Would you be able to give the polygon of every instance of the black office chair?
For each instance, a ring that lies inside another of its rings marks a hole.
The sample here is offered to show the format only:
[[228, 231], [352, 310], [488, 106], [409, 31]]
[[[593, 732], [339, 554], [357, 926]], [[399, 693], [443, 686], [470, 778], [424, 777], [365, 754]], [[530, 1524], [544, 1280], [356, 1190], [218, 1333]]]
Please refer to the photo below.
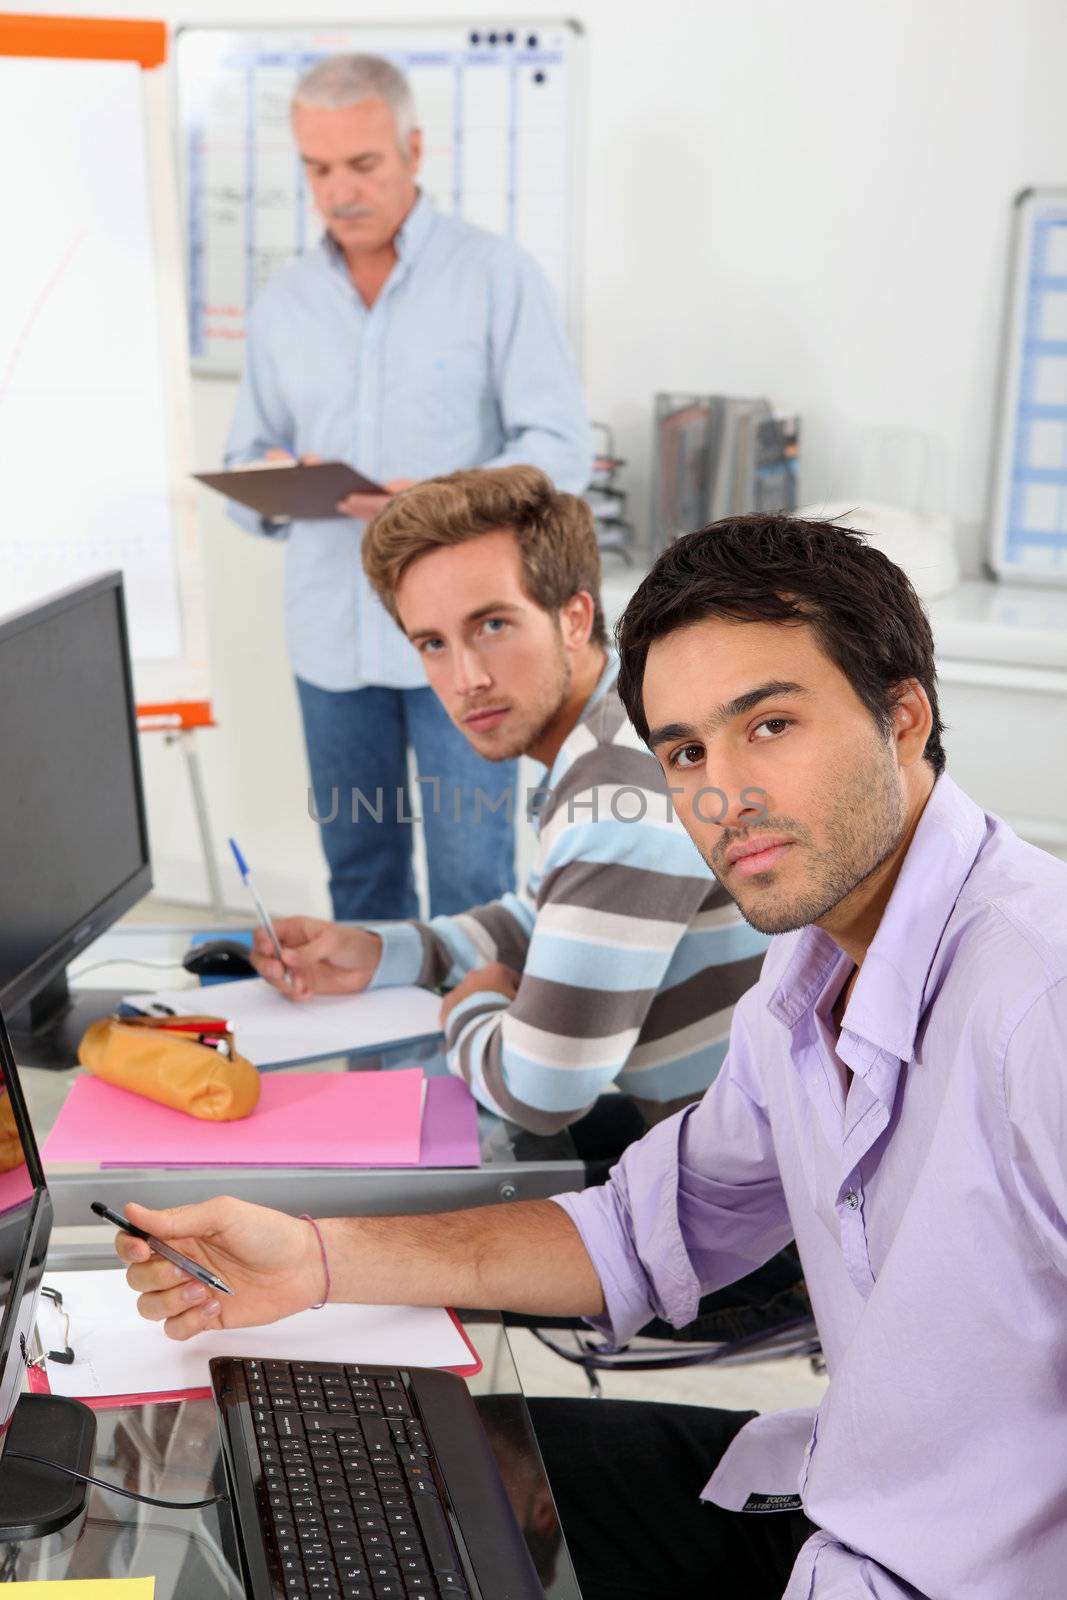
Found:
[[[601, 1397], [598, 1371], [647, 1371], [715, 1363], [722, 1366], [801, 1355], [821, 1364], [821, 1349], [796, 1247], [791, 1244], [743, 1279], [702, 1298], [695, 1320], [679, 1330], [658, 1318], [649, 1323], [625, 1346], [615, 1352], [580, 1319], [504, 1313], [505, 1325], [527, 1329], [546, 1349], [585, 1371], [592, 1398]], [[602, 1183], [625, 1148], [648, 1130], [638, 1106], [624, 1094], [603, 1095], [587, 1115], [568, 1129], [575, 1150], [585, 1164], [587, 1187]], [[556, 1335], [571, 1335], [571, 1345], [560, 1342]]]

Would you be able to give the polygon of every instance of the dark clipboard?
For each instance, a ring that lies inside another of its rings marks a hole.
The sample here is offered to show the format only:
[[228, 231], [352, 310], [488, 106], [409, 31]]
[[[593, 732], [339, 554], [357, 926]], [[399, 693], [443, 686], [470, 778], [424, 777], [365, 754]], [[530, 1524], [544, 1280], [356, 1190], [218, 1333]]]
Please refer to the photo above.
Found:
[[192, 474], [196, 480], [249, 508], [268, 519], [322, 520], [337, 517], [337, 504], [349, 494], [386, 494], [385, 489], [343, 462], [329, 461], [312, 465], [274, 466]]

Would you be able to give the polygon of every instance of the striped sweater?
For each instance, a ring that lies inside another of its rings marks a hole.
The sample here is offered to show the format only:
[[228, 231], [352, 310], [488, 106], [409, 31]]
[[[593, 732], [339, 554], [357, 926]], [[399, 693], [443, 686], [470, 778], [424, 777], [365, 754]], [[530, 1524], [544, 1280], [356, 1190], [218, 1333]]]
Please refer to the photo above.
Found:
[[456, 916], [375, 926], [384, 944], [373, 987], [403, 983], [450, 987], [479, 966], [501, 961], [522, 975], [514, 1001], [490, 990], [468, 995], [449, 1015], [445, 1038], [449, 1068], [465, 1079], [481, 1104], [536, 1133], [553, 1132], [580, 1117], [611, 1082], [642, 1101], [663, 1104], [697, 1097], [714, 1078], [725, 1055], [734, 1003], [757, 979], [767, 941], [747, 925], [674, 816], [662, 771], [631, 727], [614, 688], [618, 662], [612, 657], [577, 724], [563, 744], [541, 790], [537, 817], [539, 860], [524, 891]]

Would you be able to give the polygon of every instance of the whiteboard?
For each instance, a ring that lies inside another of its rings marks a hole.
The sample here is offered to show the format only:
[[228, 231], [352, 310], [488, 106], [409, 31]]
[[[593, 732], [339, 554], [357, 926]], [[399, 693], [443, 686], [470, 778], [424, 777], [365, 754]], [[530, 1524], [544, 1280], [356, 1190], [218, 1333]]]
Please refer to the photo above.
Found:
[[997, 576], [1027, 581], [1067, 583], [1067, 190], [1030, 190], [1017, 197], [1010, 295], [1006, 327], [1001, 421], [992, 498], [991, 533], [991, 564]]
[[0, 298], [0, 480], [3, 484], [3, 516], [0, 520], [0, 610], [8, 612], [99, 571], [120, 568], [124, 574], [132, 653], [140, 696], [195, 696], [205, 687], [206, 656], [196, 591], [195, 531], [174, 488], [175, 375], [165, 370], [160, 296], [163, 288], [150, 183], [142, 68], [131, 62], [0, 57], [0, 146], [7, 152], [0, 189], [9, 248], [4, 255], [4, 293]]
[[289, 128], [289, 102], [298, 78], [322, 56], [352, 51], [384, 55], [404, 71], [411, 85], [425, 144], [419, 183], [438, 208], [513, 239], [536, 259], [557, 291], [573, 346], [580, 350], [580, 300], [582, 37], [576, 23], [542, 21], [482, 27], [467, 23], [254, 28], [180, 28], [176, 43], [191, 354], [195, 372], [234, 374], [242, 369], [246, 310], [269, 277], [322, 236]]

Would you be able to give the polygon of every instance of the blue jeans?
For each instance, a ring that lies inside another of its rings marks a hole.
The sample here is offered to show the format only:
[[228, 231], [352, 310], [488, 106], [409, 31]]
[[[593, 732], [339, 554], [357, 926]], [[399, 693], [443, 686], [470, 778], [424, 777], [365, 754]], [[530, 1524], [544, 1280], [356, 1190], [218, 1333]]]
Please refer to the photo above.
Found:
[[[454, 914], [496, 898], [514, 887], [515, 815], [520, 804], [516, 762], [489, 763], [472, 749], [429, 688], [401, 689], [374, 686], [348, 691], [324, 690], [297, 679], [315, 806], [330, 875], [330, 891], [335, 919], [347, 921], [409, 919], [419, 916], [412, 857], [412, 817], [422, 816], [426, 844], [431, 915]], [[408, 790], [407, 747], [412, 746], [419, 781], [414, 802]]]

